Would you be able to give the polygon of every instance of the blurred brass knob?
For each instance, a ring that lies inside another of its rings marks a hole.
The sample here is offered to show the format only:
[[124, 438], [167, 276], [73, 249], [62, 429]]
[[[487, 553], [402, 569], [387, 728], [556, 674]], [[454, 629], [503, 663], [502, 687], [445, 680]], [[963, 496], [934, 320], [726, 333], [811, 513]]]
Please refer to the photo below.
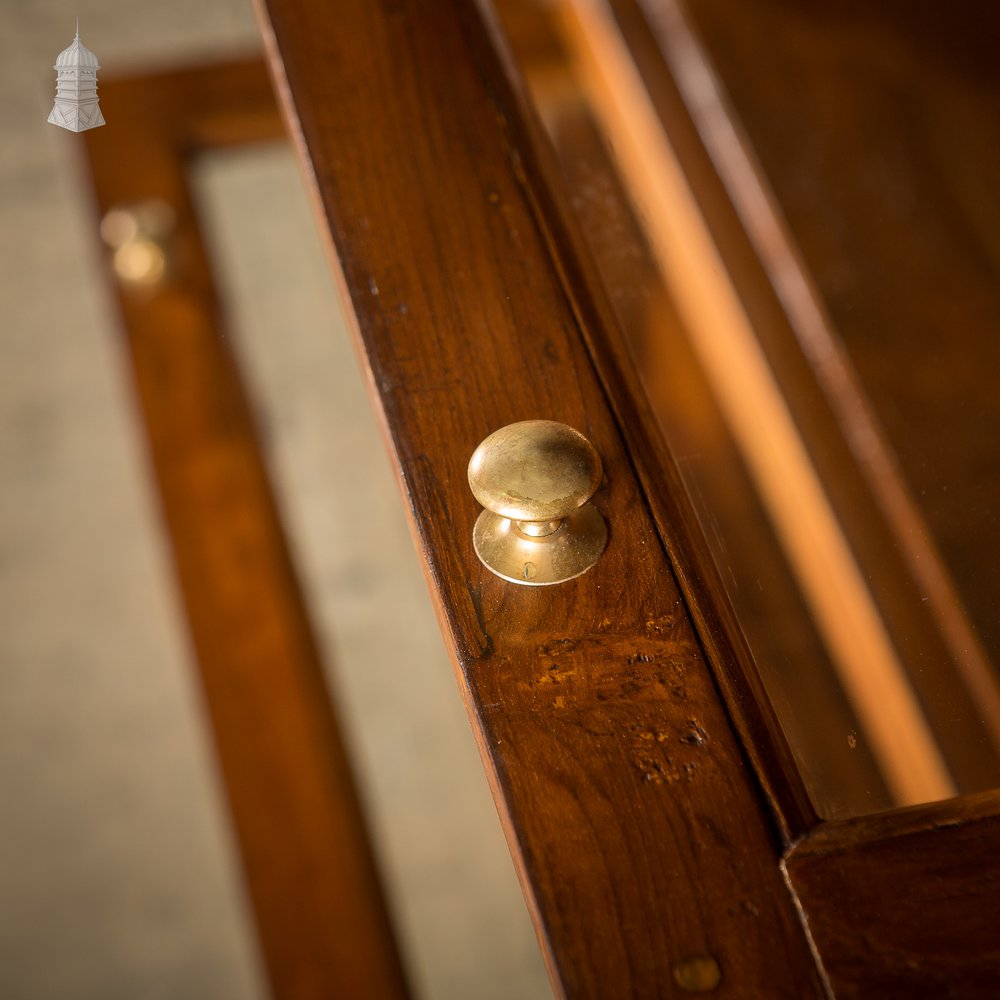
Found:
[[170, 241], [176, 227], [175, 213], [170, 205], [160, 199], [148, 199], [143, 201], [111, 208], [102, 219], [100, 229], [102, 239], [113, 252], [112, 263], [115, 274], [122, 285], [132, 291], [154, 291], [162, 286], [170, 271]]
[[548, 420], [530, 420], [507, 425], [487, 437], [474, 452], [468, 468], [469, 485], [477, 500], [486, 508], [476, 522], [473, 535], [475, 551], [485, 566], [500, 577], [517, 584], [542, 585], [559, 583], [581, 575], [598, 561], [607, 543], [607, 528], [598, 510], [588, 502], [600, 484], [603, 471], [598, 453], [584, 436], [566, 425]]

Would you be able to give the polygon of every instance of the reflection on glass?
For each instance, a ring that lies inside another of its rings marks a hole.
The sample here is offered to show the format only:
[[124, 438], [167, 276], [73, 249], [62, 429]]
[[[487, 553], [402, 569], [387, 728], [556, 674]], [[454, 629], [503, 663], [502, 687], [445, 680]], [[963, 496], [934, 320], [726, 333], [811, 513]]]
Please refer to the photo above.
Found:
[[[681, 94], [676, 100], [661, 86], [652, 98], [616, 22], [604, 4], [564, 0], [511, 23], [511, 38], [552, 141], [576, 211], [640, 369], [648, 395], [695, 503], [725, 587], [815, 804], [823, 816], [857, 815], [888, 807], [930, 801], [1000, 784], [1000, 687], [974, 631], [932, 539], [817, 302], [705, 62], [680, 8], [667, 0], [655, 6], [668, 28], [656, 36]], [[741, 226], [743, 245], [727, 231], [713, 199], [725, 195], [737, 206], [729, 227]], [[763, 262], [769, 286], [754, 285], [748, 258]], [[704, 142], [711, 157], [699, 164], [690, 152], [694, 142]], [[728, 189], [713, 189], [705, 179], [710, 168], [717, 169]], [[750, 296], [774, 295], [773, 317]], [[697, 121], [684, 124], [691, 106]]]

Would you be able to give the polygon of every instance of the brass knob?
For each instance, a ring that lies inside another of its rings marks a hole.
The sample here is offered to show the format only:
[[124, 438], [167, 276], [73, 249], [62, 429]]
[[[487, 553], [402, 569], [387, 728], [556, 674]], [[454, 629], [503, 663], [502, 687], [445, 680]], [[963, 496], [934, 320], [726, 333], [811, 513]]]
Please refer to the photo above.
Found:
[[607, 543], [607, 528], [598, 510], [588, 502], [601, 483], [602, 467], [598, 454], [585, 436], [568, 426], [551, 420], [530, 420], [507, 425], [488, 436], [473, 453], [468, 470], [469, 485], [477, 500], [485, 507], [474, 526], [473, 539], [476, 553], [485, 566], [498, 576], [517, 584], [542, 585], [559, 583], [581, 575], [598, 561]]

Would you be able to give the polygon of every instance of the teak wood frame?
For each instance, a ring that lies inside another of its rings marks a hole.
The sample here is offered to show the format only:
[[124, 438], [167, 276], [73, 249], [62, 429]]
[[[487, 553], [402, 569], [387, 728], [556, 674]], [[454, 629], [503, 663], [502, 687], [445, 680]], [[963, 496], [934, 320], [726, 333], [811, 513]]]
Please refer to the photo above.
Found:
[[[686, 972], [710, 956], [721, 971], [720, 996], [935, 995], [948, 988], [979, 996], [996, 983], [1000, 961], [989, 921], [1000, 877], [995, 853], [1000, 797], [994, 793], [842, 823], [818, 824], [754, 674], [743, 659], [677, 472], [653, 425], [606, 299], [577, 234], [539, 130], [487, 3], [381, 4], [271, 0], [264, 15], [272, 67], [325, 223], [443, 627], [557, 994], [576, 997], [685, 995]], [[200, 73], [174, 74], [175, 91], [131, 102], [126, 88], [103, 87], [105, 106], [133, 130], [136, 154], [124, 170], [120, 149], [87, 135], [100, 207], [157, 196], [181, 207], [175, 243], [188, 281], [165, 290], [155, 317], [138, 298], [120, 294], [162, 498], [274, 991], [287, 996], [394, 996], [405, 990], [358, 813], [235, 368], [217, 335], [217, 309], [183, 177], [184, 156], [198, 147], [254, 141], [277, 133], [260, 67], [244, 66], [213, 100]], [[480, 568], [470, 546], [477, 506], [464, 481], [465, 462], [479, 440], [503, 423], [534, 416], [564, 420], [588, 434], [606, 463], [606, 486], [596, 496], [612, 538], [602, 563], [576, 582], [540, 590], [507, 585]], [[213, 637], [212, 613], [263, 615], [265, 641], [225, 651]], [[303, 822], [275, 830], [275, 783], [289, 781]], [[326, 950], [337, 940], [331, 912], [370, 931], [365, 949]], [[254, 551], [261, 586], [232, 595], [230, 571]], [[927, 924], [923, 914], [948, 902], [949, 918]], [[261, 731], [251, 753], [240, 743], [250, 725]], [[326, 874], [314, 884], [300, 877], [314, 863]], [[910, 888], [905, 906], [885, 889]], [[158, 136], [151, 120], [171, 122]]]

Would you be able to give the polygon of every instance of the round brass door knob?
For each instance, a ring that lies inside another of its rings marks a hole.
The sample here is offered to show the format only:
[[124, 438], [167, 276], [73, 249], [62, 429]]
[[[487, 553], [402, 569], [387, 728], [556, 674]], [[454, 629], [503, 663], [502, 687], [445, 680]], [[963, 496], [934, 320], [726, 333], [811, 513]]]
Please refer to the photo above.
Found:
[[476, 522], [473, 534], [475, 552], [486, 567], [499, 576], [517, 584], [542, 585], [559, 583], [581, 575], [598, 561], [607, 543], [607, 528], [598, 510], [588, 502], [602, 481], [602, 465], [597, 453], [586, 437], [567, 425], [547, 420], [530, 420], [507, 425], [488, 436], [473, 453], [468, 470], [469, 485], [477, 500], [486, 508]]

